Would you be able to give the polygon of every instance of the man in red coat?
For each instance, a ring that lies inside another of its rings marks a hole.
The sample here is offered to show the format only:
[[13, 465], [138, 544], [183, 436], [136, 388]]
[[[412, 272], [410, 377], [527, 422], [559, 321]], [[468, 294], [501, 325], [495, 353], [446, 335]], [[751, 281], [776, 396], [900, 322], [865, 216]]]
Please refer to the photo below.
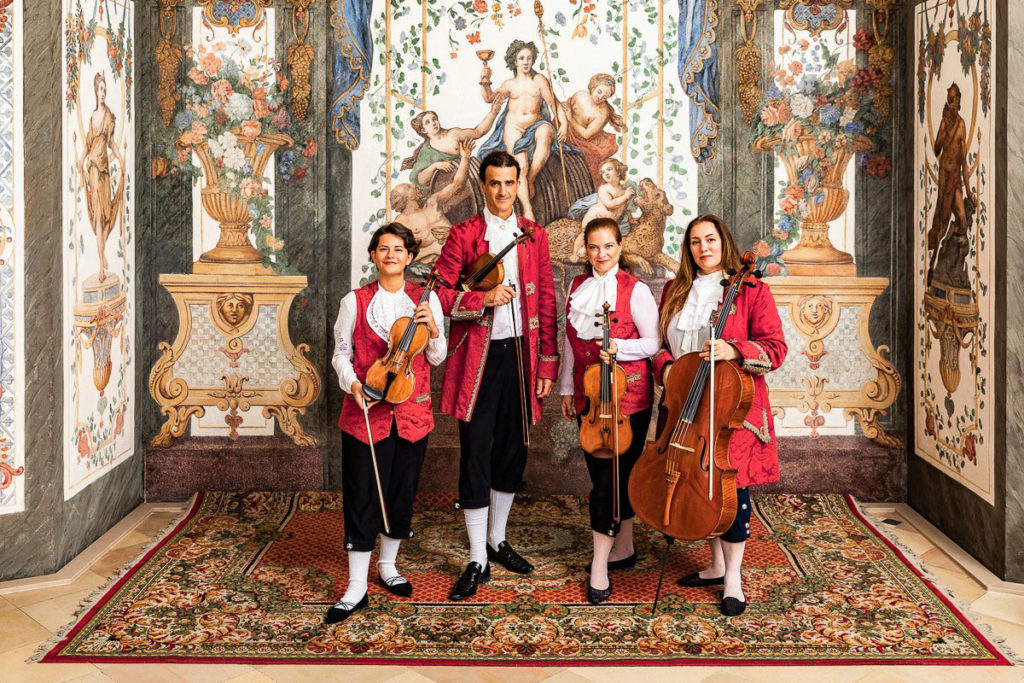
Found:
[[[504, 151], [494, 151], [482, 160], [478, 174], [486, 204], [485, 211], [452, 228], [435, 266], [443, 283], [437, 291], [445, 312], [451, 318], [448, 360], [442, 388], [441, 410], [459, 419], [460, 448], [459, 505], [464, 511], [470, 546], [470, 561], [449, 595], [454, 600], [469, 599], [490, 576], [489, 560], [496, 560], [511, 571], [526, 574], [534, 569], [505, 539], [505, 529], [515, 493], [522, 490], [527, 451], [524, 432], [541, 418], [541, 400], [548, 395], [558, 372], [556, 306], [547, 235], [543, 228], [513, 212], [520, 176], [518, 162]], [[485, 253], [496, 254], [525, 232], [529, 236], [503, 256], [504, 282], [487, 292], [467, 292], [455, 286], [476, 258]], [[523, 397], [527, 402], [525, 420], [522, 408]]]

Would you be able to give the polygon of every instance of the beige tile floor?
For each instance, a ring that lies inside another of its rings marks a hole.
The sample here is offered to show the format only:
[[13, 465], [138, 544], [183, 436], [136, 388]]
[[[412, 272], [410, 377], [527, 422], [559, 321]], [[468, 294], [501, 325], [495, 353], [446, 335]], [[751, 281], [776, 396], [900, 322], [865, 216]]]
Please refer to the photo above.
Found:
[[[888, 682], [941, 682], [982, 681], [993, 683], [1024, 681], [1024, 667], [850, 666], [836, 667], [530, 667], [328, 666], [321, 665], [281, 666], [154, 664], [26, 664], [39, 646], [70, 621], [78, 604], [164, 530], [178, 512], [165, 506], [145, 505], [73, 562], [79, 575], [68, 583], [42, 577], [34, 583], [47, 585], [36, 589], [24, 582], [0, 583], [0, 681], [114, 681], [156, 683], [186, 681], [249, 683], [264, 681], [292, 682], [341, 681], [348, 683], [387, 681], [393, 683], [476, 681], [523, 683], [546, 681], [557, 683], [584, 683], [588, 681], [631, 682], [641, 678], [646, 683], [697, 681], [720, 683], [775, 681], [820, 683], [873, 681]], [[892, 529], [903, 544], [914, 551], [930, 571], [961, 601], [969, 603], [982, 620], [1015, 651], [1024, 655], [1024, 585], [1003, 585], [905, 506], [869, 506], [870, 515], [900, 521]]]

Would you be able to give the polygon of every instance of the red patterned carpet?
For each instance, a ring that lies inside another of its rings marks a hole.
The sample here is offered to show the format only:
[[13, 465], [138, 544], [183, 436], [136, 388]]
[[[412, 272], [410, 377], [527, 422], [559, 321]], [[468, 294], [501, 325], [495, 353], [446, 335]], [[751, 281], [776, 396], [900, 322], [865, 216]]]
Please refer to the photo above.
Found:
[[1009, 664], [1007, 659], [840, 496], [756, 495], [744, 571], [744, 590], [751, 605], [743, 616], [729, 619], [718, 613], [718, 588], [678, 588], [673, 579], [707, 563], [705, 544], [673, 544], [662, 597], [655, 615], [651, 609], [666, 544], [643, 526], [636, 539], [640, 560], [634, 570], [613, 572], [613, 599], [595, 608], [586, 602], [584, 588], [590, 540], [585, 499], [570, 496], [518, 497], [509, 526], [509, 538], [538, 568], [526, 578], [494, 566], [492, 579], [472, 600], [455, 604], [446, 597], [466, 558], [462, 513], [452, 509], [450, 496], [421, 495], [414, 524], [417, 536], [403, 543], [398, 566], [416, 587], [411, 599], [394, 598], [371, 579], [370, 607], [337, 626], [322, 625], [323, 612], [344, 592], [347, 580], [339, 494], [328, 493], [278, 494], [202, 494], [174, 532], [121, 578], [42, 660], [46, 662], [157, 662], [505, 664], [801, 664]]

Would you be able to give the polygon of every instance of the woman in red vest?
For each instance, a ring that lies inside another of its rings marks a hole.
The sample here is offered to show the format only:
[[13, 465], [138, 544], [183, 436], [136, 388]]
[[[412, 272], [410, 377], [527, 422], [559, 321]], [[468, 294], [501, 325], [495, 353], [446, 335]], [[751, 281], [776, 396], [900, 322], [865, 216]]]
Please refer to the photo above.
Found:
[[[589, 504], [594, 547], [587, 593], [589, 602], [599, 604], [608, 598], [612, 591], [608, 570], [633, 567], [637, 561], [632, 532], [634, 513], [628, 499], [628, 478], [643, 449], [652, 411], [652, 382], [649, 360], [660, 348], [657, 304], [648, 286], [620, 268], [621, 234], [617, 222], [609, 217], [591, 220], [585, 227], [584, 242], [589, 263], [588, 272], [573, 279], [566, 305], [566, 321], [562, 370], [560, 382], [563, 417], [576, 420], [584, 412], [583, 375], [589, 365], [609, 358], [612, 353], [627, 375], [626, 393], [620, 403], [620, 413], [629, 417], [634, 438], [627, 451], [619, 457], [618, 497], [620, 521], [614, 521], [613, 459], [599, 459], [584, 453], [593, 486]], [[602, 320], [605, 301], [613, 312], [608, 349], [602, 349]]]
[[[741, 587], [741, 567], [751, 512], [749, 485], [779, 480], [779, 466], [765, 374], [781, 365], [788, 353], [781, 322], [769, 286], [758, 280], [752, 280], [753, 287], [742, 287], [729, 313], [721, 338], [714, 342], [715, 361], [735, 361], [739, 368], [753, 376], [755, 393], [752, 405], [742, 427], [733, 431], [729, 445], [729, 462], [736, 470], [737, 514], [732, 526], [719, 538], [709, 539], [711, 565], [699, 572], [686, 575], [676, 582], [683, 586], [724, 585], [720, 609], [725, 616], [741, 615], [747, 604]], [[654, 359], [655, 376], [665, 380], [670, 373], [672, 360], [685, 354], [698, 351], [704, 359], [710, 358], [709, 324], [717, 319], [724, 290], [722, 283], [726, 270], [741, 268], [740, 254], [731, 232], [721, 219], [713, 215], [702, 215], [693, 219], [686, 228], [678, 276], [664, 288], [660, 311], [663, 348]]]
[[[338, 425], [343, 430], [342, 452], [345, 547], [348, 552], [349, 582], [345, 595], [327, 612], [326, 623], [337, 623], [367, 604], [367, 580], [370, 556], [379, 534], [380, 552], [377, 568], [382, 587], [401, 598], [412, 594], [412, 585], [396, 571], [395, 562], [401, 540], [412, 536], [411, 523], [412, 507], [426, 450], [427, 436], [433, 427], [429, 363], [436, 366], [445, 360], [446, 350], [441, 303], [433, 292], [424, 303], [419, 303], [424, 288], [405, 281], [404, 270], [417, 256], [418, 245], [411, 231], [397, 222], [380, 227], [372, 236], [368, 252], [378, 271], [378, 280], [347, 294], [342, 300], [334, 329], [336, 341], [332, 363], [338, 375], [341, 388], [346, 392]], [[386, 354], [392, 323], [405, 315], [426, 326], [430, 340], [424, 353], [415, 357], [412, 367], [416, 376], [412, 398], [400, 404], [370, 402], [362, 391], [362, 381], [373, 362]], [[391, 531], [385, 532], [369, 442], [373, 440], [384, 501]], [[367, 434], [364, 406], [368, 407], [371, 435]]]

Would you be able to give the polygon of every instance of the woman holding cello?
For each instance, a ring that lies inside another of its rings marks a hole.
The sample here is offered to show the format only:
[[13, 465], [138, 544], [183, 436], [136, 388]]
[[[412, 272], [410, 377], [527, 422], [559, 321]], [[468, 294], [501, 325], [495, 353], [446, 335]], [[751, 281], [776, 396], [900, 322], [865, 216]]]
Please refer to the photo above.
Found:
[[[741, 583], [741, 567], [751, 512], [748, 485], [779, 480], [779, 466], [765, 374], [781, 365], [788, 351], [775, 302], [767, 285], [752, 278], [740, 290], [729, 311], [717, 312], [723, 296], [723, 277], [741, 268], [740, 254], [730, 230], [721, 218], [708, 214], [696, 217], [688, 224], [683, 240], [685, 256], [681, 258], [677, 277], [664, 288], [660, 310], [663, 348], [654, 359], [655, 376], [666, 382], [672, 371], [673, 361], [688, 353], [699, 351], [702, 359], [710, 360], [713, 348], [714, 361], [734, 361], [740, 370], [753, 376], [754, 397], [742, 427], [732, 430], [728, 447], [729, 466], [736, 470], [736, 516], [731, 526], [720, 537], [708, 539], [712, 564], [701, 571], [681, 577], [676, 583], [683, 586], [724, 585], [721, 612], [727, 616], [741, 615], [747, 605]], [[728, 315], [720, 339], [710, 340], [709, 325], [719, 315]]]
[[[334, 328], [336, 341], [332, 363], [345, 394], [339, 424], [342, 435], [343, 501], [345, 547], [348, 552], [349, 581], [346, 593], [326, 614], [326, 623], [340, 622], [367, 604], [367, 578], [371, 553], [380, 534], [380, 552], [377, 568], [381, 586], [397, 596], [408, 597], [413, 587], [394, 567], [401, 540], [411, 536], [412, 507], [427, 446], [427, 436], [433, 427], [429, 364], [439, 365], [447, 356], [442, 309], [437, 295], [405, 280], [404, 272], [417, 256], [417, 242], [411, 231], [397, 222], [381, 226], [372, 236], [368, 250], [379, 279], [344, 296]], [[405, 363], [398, 378], [389, 370], [377, 372], [383, 365], [378, 359], [394, 357], [395, 347], [411, 340], [425, 348], [424, 354], [402, 351]], [[408, 400], [394, 399], [393, 390], [403, 391]]]
[[[580, 440], [593, 486], [589, 501], [594, 550], [587, 596], [592, 605], [605, 601], [612, 591], [608, 570], [633, 567], [637, 561], [632, 532], [634, 512], [630, 505], [627, 490], [630, 471], [642, 451], [652, 412], [652, 383], [649, 360], [660, 347], [657, 304], [648, 286], [619, 267], [622, 237], [616, 220], [598, 217], [585, 226], [584, 241], [589, 264], [588, 272], [573, 279], [567, 300], [563, 363], [560, 381], [562, 415], [567, 419], [576, 419], [581, 428]], [[597, 363], [610, 364], [605, 371], [605, 397], [600, 394], [601, 372]], [[588, 438], [588, 429], [597, 433]]]

